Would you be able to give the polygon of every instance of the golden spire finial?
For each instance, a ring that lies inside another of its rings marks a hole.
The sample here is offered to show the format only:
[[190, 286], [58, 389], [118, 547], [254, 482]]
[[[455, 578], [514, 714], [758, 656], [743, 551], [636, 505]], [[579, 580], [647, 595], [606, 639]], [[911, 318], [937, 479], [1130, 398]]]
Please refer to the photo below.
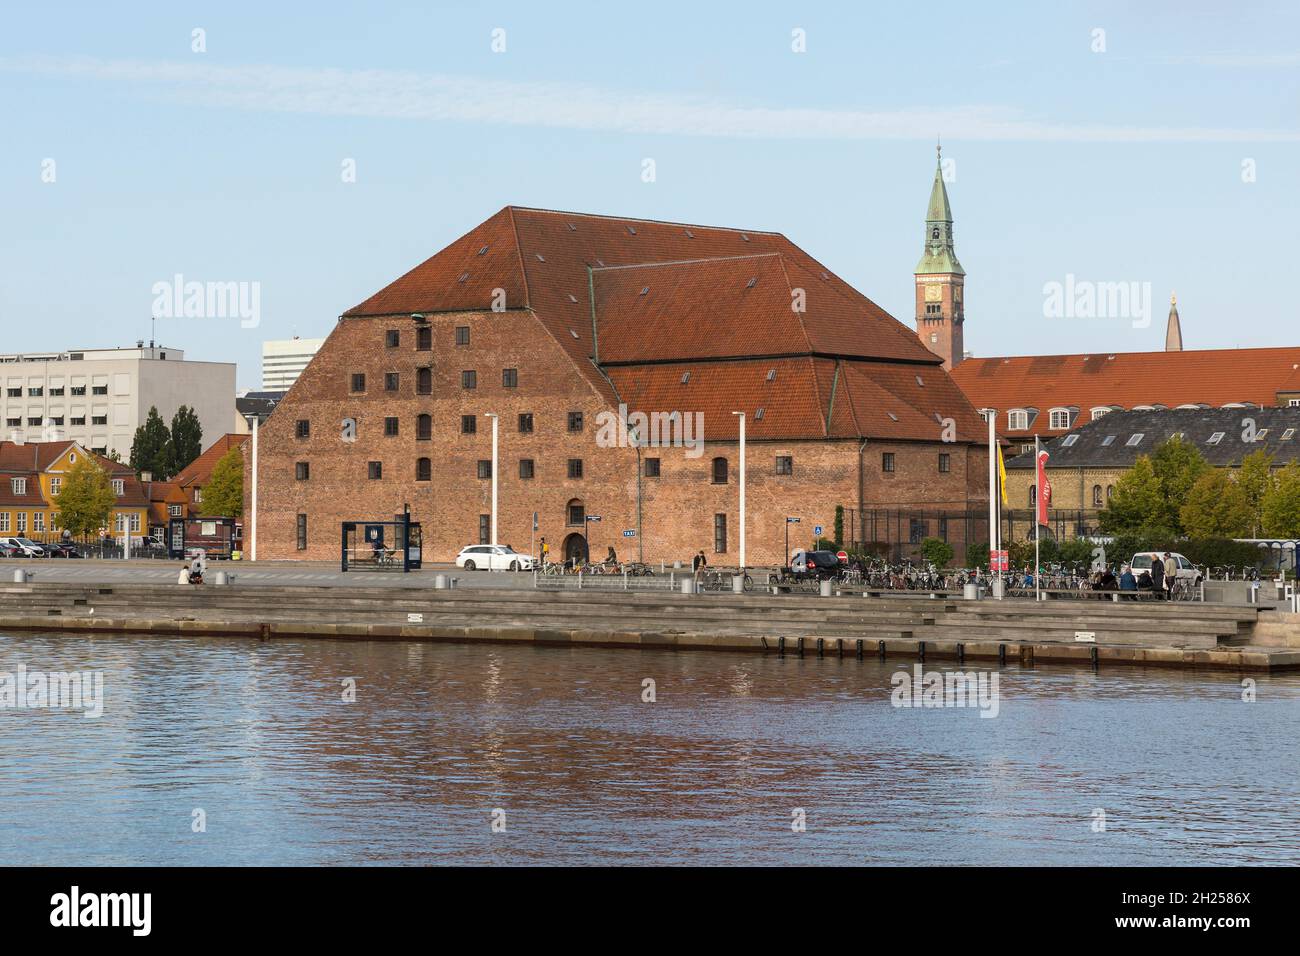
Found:
[[1176, 302], [1177, 302], [1175, 293], [1171, 292], [1171, 306], [1176, 306]]

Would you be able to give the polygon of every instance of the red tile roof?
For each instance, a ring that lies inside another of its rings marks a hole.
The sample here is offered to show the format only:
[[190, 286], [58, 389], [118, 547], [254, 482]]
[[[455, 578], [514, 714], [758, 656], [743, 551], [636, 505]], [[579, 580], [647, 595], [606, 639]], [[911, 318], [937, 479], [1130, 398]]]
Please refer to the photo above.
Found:
[[[958, 419], [960, 440], [982, 440], [977, 415], [917, 335], [781, 234], [515, 207], [507, 207], [345, 314], [344, 318], [492, 309], [494, 290], [504, 290], [506, 309], [530, 309], [600, 395], [612, 402], [625, 401], [631, 410], [704, 411], [711, 438], [736, 433], [734, 410], [748, 410], [750, 434], [813, 437], [889, 436], [919, 440], [938, 440], [936, 415]], [[779, 383], [774, 388], [764, 377], [775, 366]], [[845, 359], [837, 380], [834, 359]], [[690, 387], [679, 380], [689, 370]]]
[[201, 488], [207, 484], [210, 479], [213, 468], [231, 449], [240, 447], [250, 439], [250, 435], [226, 434], [217, 440], [189, 465], [173, 478], [172, 482], [179, 488], [185, 489], [195, 486]]
[[[30, 504], [38, 508], [45, 503], [39, 493], [39, 486], [36, 480], [38, 473], [46, 471], [70, 448], [79, 449], [86, 455], [91, 455], [112, 479], [124, 481], [124, 494], [116, 499], [116, 505], [124, 507], [146, 507], [148, 503], [144, 490], [131, 468], [127, 465], [93, 453], [73, 441], [17, 443], [0, 440], [0, 504]], [[12, 496], [10, 478], [29, 476], [27, 497]]]
[[[1062, 433], [1048, 428], [1050, 408], [1071, 408], [1079, 410], [1073, 422], [1080, 425], [1090, 420], [1092, 408], [1111, 406], [1126, 409], [1144, 405], [1168, 407], [1202, 404], [1217, 407], [1237, 402], [1266, 406], [1277, 405], [1277, 393], [1300, 383], [1300, 347], [1112, 353], [965, 359], [951, 373], [953, 379], [976, 408], [995, 408], [999, 413], [999, 432], [1013, 438]], [[1020, 409], [1037, 409], [1038, 414], [1025, 431], [1008, 432], [1006, 411]]]

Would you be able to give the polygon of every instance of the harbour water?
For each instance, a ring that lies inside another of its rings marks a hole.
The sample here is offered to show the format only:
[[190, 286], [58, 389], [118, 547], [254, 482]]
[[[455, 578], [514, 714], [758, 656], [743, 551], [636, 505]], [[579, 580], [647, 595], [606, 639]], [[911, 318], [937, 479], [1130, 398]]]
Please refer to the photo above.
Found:
[[[0, 708], [0, 864], [1039, 864], [1072, 865], [1296, 864], [1300, 858], [1300, 677], [1156, 669], [973, 665], [963, 670], [996, 677], [996, 717], [976, 706], [897, 707], [896, 685], [917, 686], [912, 661], [504, 646], [32, 634], [0, 637], [0, 672], [102, 671], [103, 715], [93, 719], [71, 709]], [[955, 664], [933, 662], [925, 670], [951, 674]]]

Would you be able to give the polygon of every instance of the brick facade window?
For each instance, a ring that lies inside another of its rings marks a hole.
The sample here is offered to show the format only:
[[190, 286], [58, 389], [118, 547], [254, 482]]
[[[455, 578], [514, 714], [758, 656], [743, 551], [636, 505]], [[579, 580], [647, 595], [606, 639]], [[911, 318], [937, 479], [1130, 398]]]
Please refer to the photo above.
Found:
[[397, 348], [400, 344], [400, 330], [394, 329], [388, 329], [385, 334], [385, 344], [387, 348]]
[[394, 437], [399, 435], [399, 418], [390, 416], [385, 418], [384, 423], [384, 433], [386, 437]]
[[715, 457], [712, 462], [712, 483], [717, 484], [726, 484], [728, 481], [728, 460], [724, 457]]
[[298, 513], [296, 517], [296, 546], [297, 550], [302, 551], [307, 550], [308, 536], [307, 514]]
[[310, 467], [308, 462], [301, 461], [296, 463], [295, 468], [295, 474], [296, 480], [301, 481], [309, 480], [310, 474]]
[[727, 515], [724, 513], [717, 513], [714, 517], [714, 552], [720, 554], [727, 553]]
[[775, 474], [788, 476], [793, 474], [793, 461], [792, 456], [776, 456], [775, 463]]
[[458, 346], [468, 346], [470, 343], [470, 330], [468, 326], [458, 326], [455, 330], [455, 344]]
[[476, 370], [463, 370], [461, 374], [461, 386], [465, 389], [475, 389], [477, 385]]
[[461, 415], [461, 430], [462, 434], [472, 434], [476, 433], [476, 416], [472, 415]]
[[1092, 501], [1094, 507], [1102, 507], [1103, 503], [1103, 493], [1102, 486], [1098, 484], [1093, 486], [1092, 493]]
[[417, 394], [422, 395], [428, 395], [432, 394], [432, 369], [429, 367], [422, 367], [417, 370]]
[[515, 368], [506, 368], [502, 370], [502, 383], [504, 388], [516, 388], [518, 384], [518, 370]]
[[571, 479], [579, 479], [583, 478], [583, 460], [579, 458], [568, 460], [567, 469], [567, 476]]
[[296, 422], [296, 437], [300, 439], [305, 439], [310, 437], [310, 424], [309, 420], [303, 419]]
[[364, 393], [366, 389], [366, 377], [364, 373], [353, 373], [351, 376], [351, 392], [356, 393]]
[[368, 477], [372, 480], [382, 480], [382, 462], [378, 461], [370, 461], [368, 464]]
[[477, 460], [477, 477], [480, 479], [490, 479], [492, 476], [492, 464], [491, 460]]
[[568, 414], [568, 423], [567, 427], [569, 432], [581, 432], [583, 429], [583, 413], [580, 411], [570, 411]]
[[533, 433], [533, 413], [520, 413], [518, 416], [518, 431], [521, 433]]
[[431, 480], [431, 459], [425, 457], [417, 458], [416, 467], [416, 481], [426, 482]]
[[575, 499], [569, 502], [566, 508], [566, 525], [572, 527], [581, 527], [585, 525], [585, 507], [581, 500]]
[[890, 452], [882, 453], [882, 471], [891, 473], [895, 471], [895, 453]]
[[938, 469], [939, 473], [950, 473], [951, 469], [950, 464], [950, 453], [940, 453], [938, 456]]
[[427, 325], [422, 325], [417, 327], [416, 332], [416, 351], [432, 351], [432, 328]]
[[484, 545], [491, 543], [490, 538], [491, 521], [490, 514], [481, 514], [479, 517], [479, 544]]
[[648, 458], [644, 459], [643, 473], [645, 477], [660, 477], [661, 473], [661, 459], [656, 457], [654, 458]]
[[417, 416], [416, 425], [416, 436], [417, 440], [424, 441], [432, 440], [432, 416], [427, 414], [421, 414]]
[[389, 392], [395, 392], [399, 390], [400, 386], [400, 374], [396, 372], [386, 372], [384, 378], [385, 390]]
[[519, 460], [519, 477], [526, 480], [534, 478], [535, 472], [535, 464], [533, 459], [526, 459]]
[[912, 518], [909, 521], [909, 542], [913, 544], [920, 544], [928, 535], [928, 522], [922, 519]]

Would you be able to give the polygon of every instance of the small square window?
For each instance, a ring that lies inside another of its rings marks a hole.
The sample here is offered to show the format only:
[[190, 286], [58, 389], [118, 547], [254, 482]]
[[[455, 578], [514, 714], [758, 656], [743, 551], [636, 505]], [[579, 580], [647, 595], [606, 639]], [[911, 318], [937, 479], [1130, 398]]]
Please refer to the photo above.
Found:
[[890, 452], [882, 453], [882, 472], [891, 473], [895, 471], [895, 453]]
[[792, 456], [777, 456], [775, 460], [775, 474], [780, 475], [788, 476], [793, 474], [793, 461]]
[[502, 372], [502, 377], [503, 387], [508, 388], [515, 388], [518, 384], [518, 370], [515, 368], [505, 368]]
[[396, 372], [387, 372], [384, 379], [385, 383], [385, 390], [389, 392], [394, 392], [399, 390], [400, 384], [400, 374]]
[[951, 469], [950, 457], [950, 453], [940, 453], [938, 456], [938, 469], [939, 473], [950, 473]]
[[399, 418], [395, 417], [386, 417], [384, 421], [384, 433], [386, 437], [394, 437], [399, 435]]
[[310, 472], [309, 463], [304, 461], [296, 462], [295, 469], [295, 474], [296, 480], [301, 481], [309, 480]]
[[472, 415], [461, 415], [461, 434], [472, 434], [476, 433], [476, 416]]
[[368, 464], [368, 477], [372, 480], [378, 480], [382, 479], [382, 462], [376, 461], [370, 461]]
[[652, 458], [648, 457], [644, 459], [644, 476], [658, 478], [661, 474], [661, 459], [656, 457]]
[[385, 332], [385, 343], [387, 348], [396, 348], [400, 346], [400, 330], [390, 329]]
[[470, 330], [468, 326], [458, 326], [455, 330], [455, 344], [458, 346], [468, 346], [470, 343]]
[[518, 416], [518, 431], [521, 433], [532, 433], [534, 428], [532, 413], [520, 413]]
[[354, 393], [364, 393], [366, 389], [366, 377], [364, 373], [354, 373], [351, 377], [351, 391]]
[[461, 384], [463, 389], [475, 389], [477, 385], [476, 370], [463, 370], [461, 376]]
[[569, 459], [567, 465], [567, 477], [570, 479], [583, 479], [583, 459]]
[[300, 439], [305, 439], [310, 437], [310, 424], [309, 420], [298, 420], [296, 424], [296, 437]]
[[477, 477], [480, 479], [490, 479], [492, 476], [492, 464], [491, 460], [477, 460]]
[[570, 411], [568, 414], [568, 432], [581, 432], [583, 429], [583, 412], [579, 411]]
[[520, 459], [519, 466], [519, 477], [526, 480], [534, 478], [535, 470], [535, 464], [533, 459]]

